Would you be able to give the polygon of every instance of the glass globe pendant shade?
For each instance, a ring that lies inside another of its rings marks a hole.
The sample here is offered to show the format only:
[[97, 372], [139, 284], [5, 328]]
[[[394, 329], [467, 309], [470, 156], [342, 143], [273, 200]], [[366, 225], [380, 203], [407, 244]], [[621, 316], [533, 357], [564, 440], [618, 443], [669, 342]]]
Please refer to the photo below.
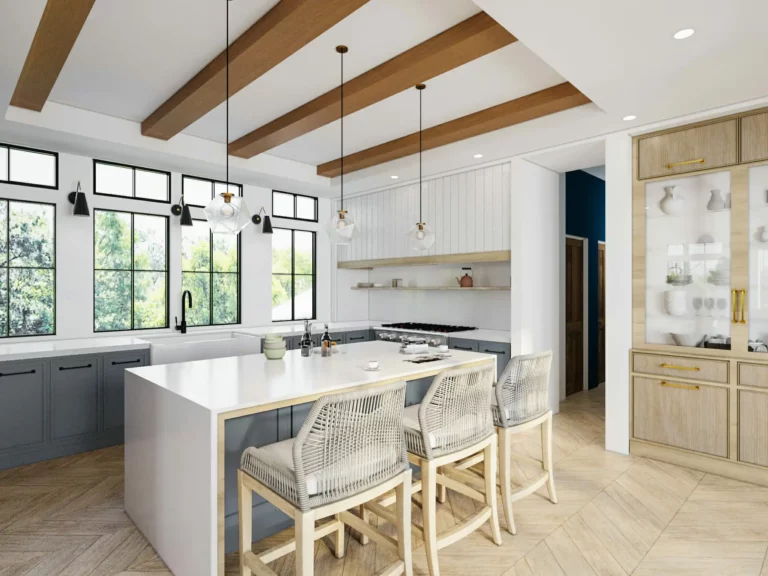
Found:
[[421, 222], [414, 225], [407, 234], [409, 246], [414, 250], [421, 251], [429, 250], [435, 242], [435, 235], [432, 229], [426, 224]]
[[237, 234], [251, 222], [251, 218], [248, 210], [243, 198], [227, 192], [218, 195], [205, 207], [204, 212], [212, 233], [220, 233]]
[[353, 217], [348, 214], [346, 210], [339, 210], [333, 214], [327, 222], [325, 226], [327, 233], [332, 244], [348, 244], [358, 235], [359, 228]]

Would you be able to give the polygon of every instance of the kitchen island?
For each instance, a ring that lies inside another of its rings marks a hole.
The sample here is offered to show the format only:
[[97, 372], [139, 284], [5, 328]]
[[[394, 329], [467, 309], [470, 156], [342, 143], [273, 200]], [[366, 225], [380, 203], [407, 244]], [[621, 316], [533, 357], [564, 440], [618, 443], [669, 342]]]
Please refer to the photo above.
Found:
[[[377, 342], [346, 345], [346, 351], [325, 359], [317, 354], [305, 359], [298, 351], [289, 351], [281, 361], [270, 361], [260, 354], [130, 369], [125, 374], [125, 510], [175, 575], [224, 575], [224, 553], [237, 550], [237, 500], [235, 479], [241, 452], [248, 445], [264, 445], [295, 436], [308, 413], [311, 403], [322, 395], [378, 386], [401, 380], [408, 381], [407, 404], [420, 401], [431, 378], [444, 369], [496, 362], [496, 356], [456, 350], [441, 360], [420, 364], [409, 362], [413, 357], [400, 354], [398, 344]], [[262, 538], [291, 525], [291, 521], [262, 500], [254, 499], [254, 539]], [[379, 361], [379, 371], [363, 370], [370, 359]]]

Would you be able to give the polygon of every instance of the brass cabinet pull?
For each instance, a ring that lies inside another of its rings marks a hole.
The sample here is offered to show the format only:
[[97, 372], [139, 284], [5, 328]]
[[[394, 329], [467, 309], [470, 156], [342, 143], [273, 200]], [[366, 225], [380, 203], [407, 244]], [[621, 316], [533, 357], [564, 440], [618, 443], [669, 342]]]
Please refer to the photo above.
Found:
[[690, 390], [695, 390], [697, 391], [701, 388], [697, 385], [686, 385], [682, 384], [670, 383], [665, 381], [661, 381], [661, 386], [670, 387], [674, 388]]
[[746, 302], [746, 296], [747, 292], [745, 289], [741, 289], [743, 290], [740, 290], [741, 298], [741, 318], [740, 323], [742, 324], [746, 324], [745, 314]]
[[667, 164], [667, 169], [670, 169], [674, 167], [679, 166], [693, 164], [702, 164], [706, 161], [702, 158], [698, 159], [697, 159]]
[[735, 288], [732, 291], [732, 323], [737, 325], [738, 321], [737, 315], [738, 313], [737, 309], [738, 298], [737, 294], [738, 292]]
[[662, 363], [660, 366], [661, 368], [678, 370], [687, 371], [692, 371], [699, 372], [701, 368], [697, 367], [691, 367], [685, 366], [673, 365]]

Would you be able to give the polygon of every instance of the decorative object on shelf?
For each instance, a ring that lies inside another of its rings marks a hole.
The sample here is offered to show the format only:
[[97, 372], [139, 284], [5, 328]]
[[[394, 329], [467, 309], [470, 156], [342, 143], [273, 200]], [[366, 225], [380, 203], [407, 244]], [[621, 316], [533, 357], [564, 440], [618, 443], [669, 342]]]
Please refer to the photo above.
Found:
[[768, 353], [768, 346], [761, 340], [749, 340], [748, 345], [748, 351], [752, 352], [763, 353]]
[[205, 216], [213, 233], [225, 233], [236, 235], [250, 223], [250, 215], [243, 198], [231, 192], [229, 188], [230, 183], [229, 160], [229, 97], [230, 93], [229, 70], [229, 4], [231, 0], [226, 1], [226, 45], [225, 56], [226, 60], [225, 73], [226, 90], [225, 107], [225, 135], [226, 173], [225, 183], [227, 187], [226, 191], [213, 198], [204, 209]]
[[717, 189], [714, 189], [710, 191], [711, 196], [707, 205], [707, 209], [710, 211], [721, 211], [726, 209], [726, 205], [725, 201], [722, 196], [721, 191]]
[[731, 350], [731, 338], [722, 334], [718, 334], [710, 338], [705, 338], [703, 342], [703, 347], [706, 348], [712, 349]]
[[188, 206], [184, 202], [183, 194], [180, 198], [179, 204], [174, 204], [171, 208], [171, 213], [175, 216], [181, 216], [180, 223], [181, 226], [193, 226], [193, 222], [190, 210]]
[[681, 214], [684, 208], [684, 198], [677, 193], [676, 190], [677, 186], [673, 185], [664, 187], [665, 194], [664, 198], [660, 201], [659, 206], [663, 213], [670, 216], [677, 216]]
[[76, 191], [70, 192], [68, 195], [68, 201], [74, 205], [73, 215], [86, 217], [90, 216], [89, 208], [85, 194], [81, 189], [81, 184], [78, 180]]
[[691, 284], [693, 281], [689, 264], [685, 264], [682, 268], [679, 264], [675, 263], [667, 268], [668, 270], [666, 282], [671, 285], [678, 286], [683, 286]]
[[672, 316], [684, 316], [687, 311], [687, 295], [685, 291], [679, 290], [670, 290], [665, 292], [664, 299], [665, 308], [668, 314]]
[[359, 288], [370, 288], [374, 286], [374, 284], [370, 282], [358, 282], [356, 286]]
[[342, 45], [338, 45], [335, 50], [340, 54], [341, 68], [340, 96], [341, 114], [340, 118], [341, 150], [340, 161], [341, 165], [340, 180], [340, 209], [334, 213], [325, 225], [331, 243], [336, 244], [348, 244], [359, 234], [359, 227], [355, 220], [344, 208], [344, 145], [343, 141], [344, 133], [344, 70], [343, 66], [344, 58], [344, 54], [348, 52], [348, 48]]
[[708, 283], [715, 286], [726, 286], [730, 285], [730, 265], [728, 260], [719, 260], [717, 263], [716, 269], [709, 271], [707, 279]]
[[419, 93], [419, 221], [411, 228], [407, 234], [408, 239], [411, 249], [418, 251], [422, 251], [429, 250], [435, 242], [435, 235], [432, 229], [422, 220], [422, 191], [423, 187], [422, 178], [422, 92], [426, 88], [425, 84], [420, 84], [415, 87]]
[[716, 307], [719, 312], [718, 315], [720, 316], [727, 317], [727, 314], [723, 314], [724, 310], [725, 311], [728, 304], [728, 300], [725, 298], [720, 297], [716, 299]]
[[395, 288], [400, 288], [403, 286], [402, 281], [403, 283], [402, 279], [392, 279], [392, 287]]
[[[263, 220], [263, 230], [261, 231], [265, 234], [272, 234], [273, 232], [270, 216], [266, 214], [264, 207], [261, 207], [258, 213], [252, 217], [252, 222], [256, 225], [261, 224]], [[260, 216], [263, 212], [264, 217]]]
[[456, 280], [460, 287], [465, 288], [469, 288], [473, 287], [472, 269], [468, 267], [462, 268], [462, 274], [463, 274], [460, 278], [456, 276]]
[[695, 297], [692, 299], [692, 303], [697, 315], [698, 316], [703, 305], [703, 298], [701, 297]]
[[703, 342], [704, 338], [698, 339], [694, 334], [669, 333], [673, 341], [677, 346], [691, 347], [699, 347]]
[[757, 230], [755, 237], [757, 241], [761, 243], [765, 243], [768, 242], [768, 231], [767, 231], [765, 226], [760, 226]]
[[704, 299], [704, 307], [707, 311], [709, 316], [712, 316], [712, 311], [715, 305], [715, 301], [713, 297], [708, 297]]

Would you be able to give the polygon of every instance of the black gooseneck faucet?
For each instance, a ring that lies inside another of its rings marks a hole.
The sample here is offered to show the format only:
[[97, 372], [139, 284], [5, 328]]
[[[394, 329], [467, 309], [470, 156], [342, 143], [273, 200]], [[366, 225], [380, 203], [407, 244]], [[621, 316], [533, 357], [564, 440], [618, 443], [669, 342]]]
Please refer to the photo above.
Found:
[[186, 334], [187, 329], [186, 316], [185, 312], [186, 310], [185, 304], [185, 300], [188, 296], [189, 309], [193, 308], [192, 300], [192, 296], [190, 290], [185, 290], [182, 294], [182, 320], [181, 324], [178, 324], [178, 317], [175, 317], [176, 326], [175, 327], [176, 330], [180, 330], [182, 334]]

